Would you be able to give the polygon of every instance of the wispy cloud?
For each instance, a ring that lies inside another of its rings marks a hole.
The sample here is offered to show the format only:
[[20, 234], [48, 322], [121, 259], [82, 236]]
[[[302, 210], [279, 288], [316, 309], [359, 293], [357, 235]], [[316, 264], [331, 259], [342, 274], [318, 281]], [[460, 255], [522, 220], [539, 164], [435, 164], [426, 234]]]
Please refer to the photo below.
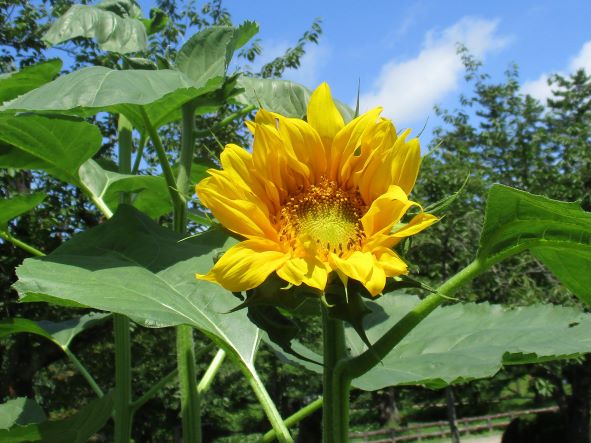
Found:
[[449, 93], [457, 89], [463, 70], [462, 62], [456, 52], [458, 43], [465, 45], [471, 53], [480, 58], [492, 51], [505, 47], [509, 40], [507, 37], [499, 36], [497, 32], [498, 20], [488, 20], [479, 18], [465, 17], [443, 31], [431, 30], [425, 36], [421, 51], [416, 57], [402, 61], [390, 60], [383, 66], [379, 75], [369, 92], [361, 96], [362, 108], [367, 109], [380, 105], [384, 107], [386, 115], [399, 122], [406, 123], [426, 118], [436, 103]]
[[[523, 93], [528, 94], [544, 103], [548, 98], [552, 96], [552, 88], [548, 85], [549, 73], [542, 73], [537, 79], [528, 81], [523, 84], [522, 89]], [[571, 58], [566, 69], [556, 72], [556, 74], [567, 75], [574, 72], [579, 69], [584, 68], [587, 72], [591, 72], [591, 41], [584, 43], [578, 54]]]

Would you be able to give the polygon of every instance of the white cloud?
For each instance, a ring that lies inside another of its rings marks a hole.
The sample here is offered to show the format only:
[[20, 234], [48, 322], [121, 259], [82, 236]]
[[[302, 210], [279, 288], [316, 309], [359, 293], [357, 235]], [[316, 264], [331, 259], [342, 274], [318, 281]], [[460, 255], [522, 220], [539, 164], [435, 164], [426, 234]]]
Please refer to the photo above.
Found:
[[482, 58], [491, 51], [504, 47], [509, 39], [496, 35], [498, 21], [466, 17], [442, 31], [432, 30], [426, 34], [422, 49], [416, 57], [405, 61], [391, 60], [384, 65], [370, 92], [363, 94], [360, 99], [363, 110], [380, 105], [384, 107], [386, 115], [397, 121], [410, 122], [417, 119], [425, 119], [435, 104], [451, 91], [456, 90], [463, 71], [462, 61], [456, 52], [458, 42], [465, 45], [474, 56]]
[[[546, 99], [552, 96], [552, 91], [550, 86], [548, 83], [549, 73], [543, 73], [536, 80], [526, 81], [522, 86], [522, 91], [524, 94], [528, 94], [544, 103], [546, 102]], [[555, 74], [566, 75], [582, 68], [591, 73], [591, 41], [585, 42], [576, 56], [572, 57], [566, 70], [557, 71]]]

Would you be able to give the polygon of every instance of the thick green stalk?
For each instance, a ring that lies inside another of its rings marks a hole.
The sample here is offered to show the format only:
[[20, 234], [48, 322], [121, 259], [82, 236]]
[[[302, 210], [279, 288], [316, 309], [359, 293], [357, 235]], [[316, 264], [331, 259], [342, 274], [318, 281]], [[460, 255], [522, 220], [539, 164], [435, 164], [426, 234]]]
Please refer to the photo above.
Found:
[[346, 357], [346, 348], [343, 322], [329, 317], [327, 308], [323, 307], [322, 312], [324, 365], [323, 370], [323, 443], [340, 443], [347, 440], [341, 440], [340, 435], [348, 422], [349, 398], [350, 383], [334, 370], [339, 362]]
[[[115, 392], [114, 397], [115, 443], [129, 443], [131, 439], [133, 414], [131, 407], [132, 398], [131, 393], [131, 351], [130, 320], [122, 314], [114, 314], [115, 358]], [[128, 175], [131, 171], [132, 133], [133, 128], [131, 124], [123, 115], [119, 115], [118, 129], [119, 167], [119, 172]], [[130, 196], [122, 193], [120, 203], [130, 203]]]
[[[177, 361], [181, 402], [181, 409], [183, 436], [183, 443], [201, 443], [201, 416], [200, 399], [197, 391], [196, 372], [196, 360], [194, 348], [193, 329], [187, 325], [177, 326]], [[173, 225], [175, 232], [186, 233], [187, 215], [186, 197], [194, 152], [194, 104], [189, 103], [182, 106], [182, 114], [183, 118], [182, 125], [181, 148], [178, 173], [175, 183], [173, 202]]]
[[[296, 424], [313, 413], [317, 410], [322, 407], [323, 403], [323, 398], [321, 397], [316, 400], [310, 403], [299, 410], [284, 420], [284, 424], [288, 428]], [[276, 430], [272, 429], [263, 436], [262, 442], [265, 443], [271, 442], [277, 438]]]
[[42, 256], [46, 255], [43, 252], [28, 244], [11, 236], [7, 231], [0, 231], [0, 237], [18, 247], [31, 254], [35, 256]]
[[129, 326], [129, 319], [123, 315], [118, 314], [114, 314], [115, 356], [115, 393], [114, 397], [115, 427], [115, 443], [129, 443], [131, 439], [131, 435], [133, 414], [130, 407], [131, 403], [131, 344]]

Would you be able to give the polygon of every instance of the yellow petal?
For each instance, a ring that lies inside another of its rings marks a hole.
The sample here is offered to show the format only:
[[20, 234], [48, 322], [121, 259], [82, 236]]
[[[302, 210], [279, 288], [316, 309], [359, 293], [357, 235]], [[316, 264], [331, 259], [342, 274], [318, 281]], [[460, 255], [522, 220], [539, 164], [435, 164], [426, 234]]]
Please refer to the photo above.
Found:
[[391, 277], [396, 276], [403, 275], [408, 273], [408, 268], [405, 262], [393, 251], [391, 249], [382, 247], [377, 249], [372, 252], [376, 257], [377, 261], [385, 272], [386, 276]]
[[262, 284], [269, 275], [284, 264], [288, 257], [285, 253], [280, 251], [277, 243], [264, 239], [250, 239], [237, 244], [227, 251], [206, 275], [196, 274], [196, 278], [216, 283], [230, 291], [237, 292], [254, 288]]
[[266, 237], [274, 240], [278, 237], [277, 232], [271, 223], [268, 217], [268, 212], [265, 212], [265, 206], [254, 196], [247, 200], [241, 199], [239, 194], [236, 193], [236, 188], [221, 181], [219, 177], [210, 177], [203, 180], [197, 185], [196, 190], [198, 196], [203, 205], [210, 209], [215, 217], [228, 229], [244, 237]]
[[387, 192], [374, 200], [369, 209], [361, 219], [365, 234], [368, 237], [388, 232], [392, 226], [399, 221], [409, 208], [417, 203], [408, 200], [406, 193], [399, 186], [390, 186]]
[[347, 258], [341, 258], [334, 254], [329, 255], [329, 260], [333, 268], [340, 271], [348, 277], [358, 281], [369, 291], [373, 297], [381, 293], [385, 285], [386, 277], [385, 273], [381, 266], [377, 263], [375, 258], [372, 253], [366, 252], [356, 251]]
[[394, 160], [392, 164], [392, 178], [391, 183], [400, 186], [406, 193], [408, 195], [414, 186], [420, 167], [421, 158], [420, 145], [418, 139], [414, 138], [400, 147], [395, 154]]
[[323, 291], [326, 285], [328, 274], [327, 266], [322, 262], [313, 258], [305, 258], [297, 257], [289, 260], [280, 268], [276, 271], [280, 278], [294, 285], [298, 286], [303, 283], [309, 286]]
[[345, 126], [343, 118], [333, 101], [330, 89], [327, 83], [322, 83], [312, 94], [307, 109], [307, 122], [317, 131], [327, 150], [332, 145], [332, 141], [336, 134]]

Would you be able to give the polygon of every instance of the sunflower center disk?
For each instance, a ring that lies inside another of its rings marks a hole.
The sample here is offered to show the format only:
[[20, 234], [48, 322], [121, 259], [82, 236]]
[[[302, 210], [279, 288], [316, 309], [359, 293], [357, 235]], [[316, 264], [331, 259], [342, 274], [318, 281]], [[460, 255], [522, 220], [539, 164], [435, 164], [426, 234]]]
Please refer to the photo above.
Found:
[[334, 182], [323, 180], [320, 184], [311, 186], [290, 197], [282, 209], [280, 216], [281, 229], [280, 234], [281, 240], [289, 243], [295, 248], [298, 239], [302, 241], [311, 240], [316, 246], [318, 252], [325, 256], [330, 252], [342, 255], [348, 251], [359, 249], [364, 235], [360, 219], [365, 211], [365, 206], [359, 193], [341, 190]]

